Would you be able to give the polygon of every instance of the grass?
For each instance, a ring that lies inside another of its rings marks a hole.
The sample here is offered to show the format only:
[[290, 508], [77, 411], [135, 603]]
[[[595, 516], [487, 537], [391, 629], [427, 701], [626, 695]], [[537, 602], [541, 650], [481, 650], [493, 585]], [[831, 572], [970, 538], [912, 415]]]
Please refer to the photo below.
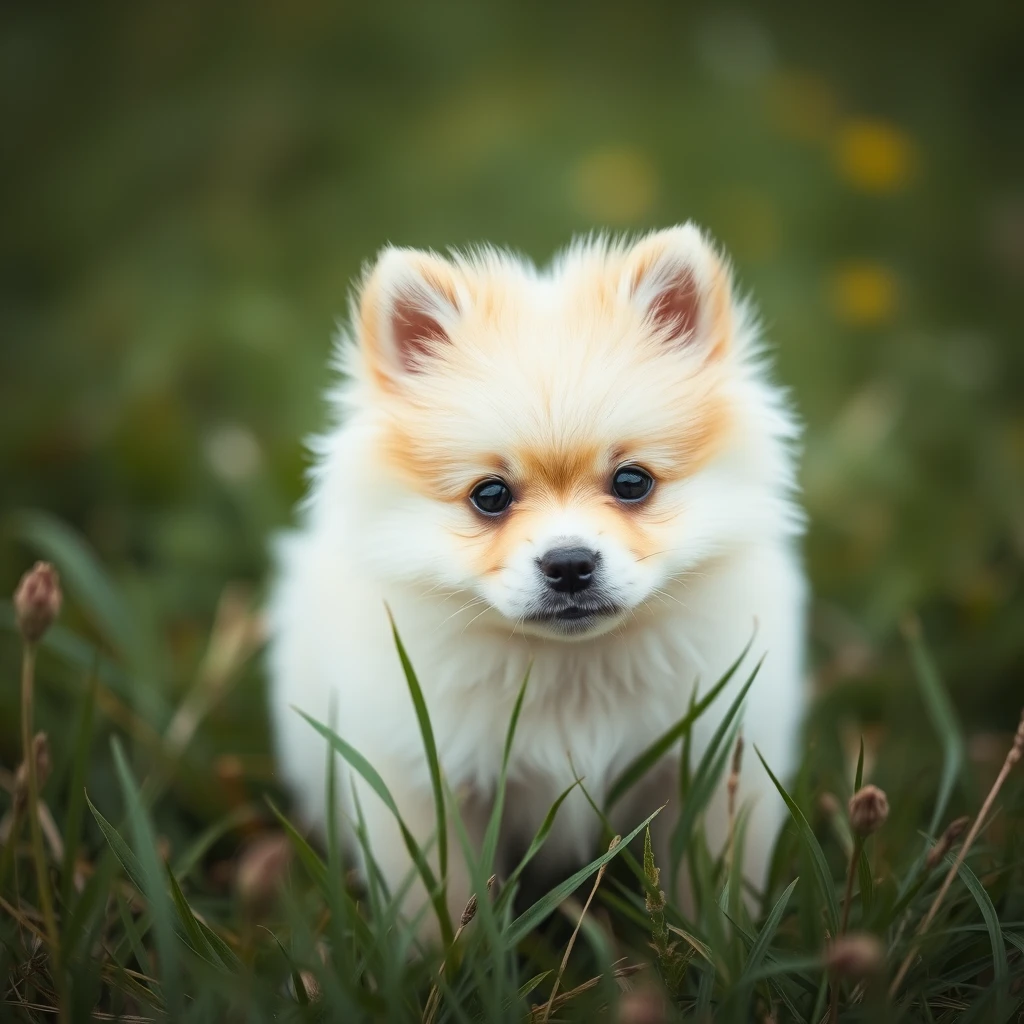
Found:
[[[355, 823], [370, 868], [363, 886], [333, 832], [324, 848], [311, 843], [266, 788], [220, 770], [219, 786], [245, 793], [223, 817], [202, 827], [181, 804], [175, 786], [196, 754], [191, 744], [260, 646], [254, 606], [230, 597], [222, 605], [195, 683], [159, 714], [138, 698], [131, 642], [115, 652], [110, 637], [130, 640], [132, 610], [83, 541], [51, 520], [39, 519], [32, 533], [42, 550], [56, 557], [71, 597], [66, 616], [37, 643], [24, 642], [25, 737], [32, 736], [31, 705], [66, 668], [77, 678], [74, 741], [27, 772], [5, 774], [0, 886], [0, 967], [4, 1020], [365, 1020], [427, 1022], [596, 1020], [845, 1021], [1008, 1021], [1024, 1003], [1024, 888], [1021, 884], [1021, 789], [1011, 774], [1024, 742], [1020, 731], [982, 808], [972, 803], [970, 831], [941, 836], [955, 804], [967, 806], [989, 781], [969, 769], [957, 720], [916, 624], [908, 624], [909, 659], [943, 761], [923, 800], [916, 779], [890, 791], [888, 820], [849, 820], [840, 799], [862, 788], [868, 768], [863, 740], [855, 763], [838, 766], [812, 738], [829, 730], [812, 714], [808, 755], [791, 791], [775, 780], [792, 818], [777, 842], [771, 882], [760, 914], [751, 915], [740, 868], [746, 812], [734, 807], [733, 833], [725, 852], [707, 848], [701, 817], [713, 791], [743, 770], [739, 735], [747, 680], [700, 760], [681, 779], [683, 813], [673, 836], [671, 864], [655, 864], [647, 827], [659, 808], [621, 837], [605, 831], [593, 861], [524, 910], [512, 902], [523, 865], [539, 851], [558, 809], [553, 807], [519, 866], [505, 880], [492, 877], [505, 778], [481, 849], [475, 851], [458, 827], [460, 849], [423, 848], [402, 828], [444, 939], [441, 949], [424, 949], [397, 909], [403, 891], [389, 892]], [[689, 730], [722, 690], [718, 684], [623, 773], [613, 797], [672, 749], [689, 750]], [[335, 792], [342, 762], [393, 808], [389, 792], [369, 762], [324, 723], [309, 721], [328, 741], [328, 794]], [[458, 804], [443, 780], [421, 688], [395, 631], [439, 803], [456, 816]], [[444, 863], [467, 856], [476, 894], [458, 922], [447, 919]], [[696, 893], [693, 913], [683, 913], [672, 884], [684, 860]], [[512, 714], [505, 749], [507, 760], [518, 714]]]

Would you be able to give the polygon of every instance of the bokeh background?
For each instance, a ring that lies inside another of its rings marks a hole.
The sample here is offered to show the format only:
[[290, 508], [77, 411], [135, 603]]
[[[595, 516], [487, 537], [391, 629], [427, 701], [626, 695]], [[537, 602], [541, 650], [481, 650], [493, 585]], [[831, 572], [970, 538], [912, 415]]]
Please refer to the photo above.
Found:
[[[40, 524], [20, 511], [39, 508], [69, 524], [95, 551], [132, 620], [132, 673], [114, 686], [159, 727], [197, 672], [223, 587], [237, 581], [261, 593], [268, 533], [285, 522], [303, 484], [303, 436], [320, 425], [330, 339], [354, 275], [385, 241], [439, 248], [489, 239], [546, 261], [573, 233], [599, 227], [634, 230], [695, 218], [731, 251], [741, 284], [758, 298], [775, 349], [778, 369], [808, 427], [802, 479], [811, 523], [805, 551], [814, 587], [813, 666], [824, 700], [842, 704], [853, 730], [927, 732], [898, 623], [917, 612], [975, 743], [1015, 723], [1022, 696], [1024, 637], [1024, 8], [1018, 4], [856, 5], [676, 3], [326, 3], [321, 1], [44, 4], [11, 1], [0, 9], [0, 512], [0, 583], [10, 590], [36, 550]], [[204, 726], [198, 748], [256, 779], [269, 775], [258, 662]], [[59, 737], [85, 677], [84, 660], [50, 655], [39, 703], [42, 722]], [[0, 634], [0, 761], [16, 764], [16, 642]], [[69, 636], [110, 640], [72, 596], [64, 622]], [[187, 798], [201, 811], [210, 794], [199, 784]]]

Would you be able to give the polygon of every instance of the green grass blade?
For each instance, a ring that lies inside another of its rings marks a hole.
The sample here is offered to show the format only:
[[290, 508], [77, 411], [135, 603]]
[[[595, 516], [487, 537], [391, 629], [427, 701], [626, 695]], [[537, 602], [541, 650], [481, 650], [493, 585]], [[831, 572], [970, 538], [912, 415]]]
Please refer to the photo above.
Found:
[[284, 830], [304, 867], [318, 890], [322, 893], [326, 893], [328, 884], [327, 879], [327, 869], [321, 858], [270, 798], [266, 797], [266, 801], [271, 811], [278, 820]]
[[[1009, 992], [1008, 964], [1003, 932], [995, 908], [987, 891], [973, 871], [966, 863], [962, 863], [958, 870], [958, 874], [976, 901], [987, 929], [992, 949], [993, 973], [993, 985], [996, 994], [997, 1008], [994, 1020], [1006, 1020], [1005, 1007]], [[944, 859], [950, 864], [955, 863], [955, 855], [950, 854]]]
[[66, 908], [70, 907], [75, 894], [74, 887], [74, 873], [81, 836], [83, 815], [85, 810], [85, 788], [93, 736], [93, 720], [98, 680], [94, 671], [91, 675], [78, 715], [78, 726], [72, 756], [67, 808], [65, 812], [63, 831], [65, 845], [61, 876], [61, 903]]
[[529, 980], [519, 987], [517, 994], [520, 1000], [524, 1000], [548, 977], [553, 973], [553, 970], [547, 970], [533, 976]]
[[936, 835], [945, 815], [953, 788], [963, 768], [965, 757], [965, 745], [955, 711], [922, 635], [919, 626], [915, 621], [904, 629], [909, 646], [915, 674], [928, 714], [939, 737], [943, 752], [943, 765], [934, 810], [928, 829], [929, 833]]
[[[691, 784], [691, 768], [693, 732], [692, 728], [685, 731], [681, 747], [678, 786], [681, 799], [685, 800]], [[696, 686], [689, 697], [687, 714], [692, 713], [696, 706]]]
[[716, 970], [714, 964], [709, 964], [701, 973], [695, 1007], [695, 1016], [698, 1021], [712, 1020], [711, 1004], [716, 974]]
[[695, 723], [711, 705], [733, 677], [748, 654], [754, 639], [753, 635], [739, 656], [705, 696], [694, 704], [691, 696], [691, 705], [687, 713], [626, 766], [609, 788], [604, 810], [609, 810], [681, 739], [687, 736]]
[[854, 793], [858, 792], [862, 787], [863, 783], [864, 761], [865, 752], [863, 735], [860, 739], [858, 762], [856, 769], [854, 785], [853, 789]]
[[320, 733], [364, 780], [382, 801], [395, 818], [403, 838], [403, 842], [423, 880], [438, 919], [444, 944], [449, 946], [454, 934], [446, 900], [430, 867], [420, 847], [406, 825], [388, 788], [379, 774], [363, 755], [333, 731], [299, 709], [294, 708], [316, 731]]
[[436, 811], [439, 872], [442, 886], [446, 883], [448, 860], [448, 840], [443, 787], [439, 759], [429, 714], [420, 684], [399, 634], [390, 610], [385, 605], [396, 647], [414, 706], [428, 764]]
[[738, 728], [734, 723], [746, 696], [757, 677], [763, 661], [763, 657], [757, 664], [733, 701], [712, 737], [695, 772], [685, 801], [670, 840], [670, 887], [674, 903], [677, 897], [679, 868], [688, 846], [694, 825], [709, 803], [723, 774], [734, 745]]
[[[152, 977], [153, 971], [149, 954], [143, 943], [141, 935], [124, 896], [119, 892], [115, 892], [115, 900], [128, 948], [138, 964], [141, 971], [146, 975]], [[116, 963], [118, 958], [114, 957]]]
[[[502, 1004], [505, 1000], [505, 972], [500, 968], [500, 959], [503, 953], [504, 945], [498, 922], [496, 911], [487, 889], [489, 867], [478, 859], [455, 801], [453, 797], [448, 804], [452, 809], [452, 826], [469, 870], [470, 891], [476, 894], [476, 910], [474, 930], [482, 933], [482, 940], [489, 947], [492, 957], [499, 962], [489, 965], [480, 957], [469, 957], [469, 967], [476, 980], [476, 986], [485, 1020], [500, 1020], [502, 1015]], [[454, 967], [454, 949], [448, 953], [449, 971]]]
[[185, 940], [192, 951], [218, 969], [225, 965], [220, 964], [218, 955], [208, 941], [170, 868], [165, 865], [165, 874], [170, 890], [172, 902], [178, 917]]
[[96, 809], [86, 793], [85, 800], [101, 831], [132, 883], [140, 892], [144, 892], [144, 875], [142, 866], [137, 857], [110, 822]]
[[168, 896], [164, 873], [157, 851], [151, 824], [142, 803], [139, 792], [120, 743], [114, 738], [111, 743], [115, 766], [125, 799], [129, 823], [135, 843], [137, 860], [142, 877], [143, 889], [152, 917], [159, 962], [161, 966], [161, 985], [172, 1020], [180, 1017], [182, 1009], [182, 991], [179, 979], [178, 951], [174, 932], [171, 902]]
[[[781, 976], [792, 976], [814, 969], [822, 969], [822, 959], [820, 955], [792, 955], [790, 956], [768, 958], [757, 970], [752, 972], [747, 979], [748, 983], [753, 983], [777, 978]], [[820, 994], [814, 1012], [809, 1019], [818, 1022], [821, 1018], [821, 999]], [[827, 992], [827, 978], [822, 981]], [[819, 986], [819, 993], [823, 990]]]
[[222, 963], [232, 972], [237, 972], [241, 970], [243, 965], [232, 949], [227, 944], [209, 925], [196, 918], [196, 923], [203, 934], [208, 944], [215, 952]]
[[635, 828], [613, 849], [607, 851], [553, 889], [529, 908], [511, 923], [507, 937], [508, 944], [513, 947], [557, 909], [560, 903], [603, 866], [620, 854], [636, 836], [640, 834], [660, 812], [659, 808]]
[[752, 809], [751, 804], [746, 804], [740, 810], [736, 819], [732, 858], [729, 867], [729, 898], [726, 908], [733, 922], [747, 922], [746, 906], [743, 900], [743, 852], [745, 848], [747, 830]]
[[309, 998], [299, 970], [291, 956], [277, 935], [267, 927], [261, 926], [274, 940], [288, 968], [296, 1000], [301, 1007], [309, 1006]]
[[553, 826], [559, 808], [575, 787], [581, 783], [578, 778], [560, 794], [549, 809], [541, 825], [535, 834], [522, 858], [506, 879], [496, 902], [496, 907], [500, 909], [511, 896], [519, 879], [526, 867], [543, 846]]
[[[75, 902], [61, 936], [62, 950], [68, 962], [72, 963], [82, 942], [89, 948], [102, 910], [106, 903], [110, 887], [117, 875], [117, 860], [112, 851], [105, 851], [99, 858], [93, 873], [86, 881], [82, 891]], [[86, 802], [95, 816], [96, 812], [86, 796]]]
[[782, 894], [772, 909], [749, 952], [741, 974], [738, 980], [737, 987], [741, 987], [753, 981], [752, 976], [759, 968], [769, 948], [785, 912], [786, 908], [799, 879], [795, 878]]
[[494, 864], [506, 796], [508, 764], [522, 706], [530, 676], [530, 669], [528, 668], [517, 696], [506, 734], [502, 763], [492, 811], [484, 836], [481, 852], [481, 863], [485, 871], [491, 871]]
[[810, 856], [816, 882], [826, 910], [829, 930], [832, 935], [838, 934], [839, 910], [833, 881], [822, 849], [803, 813], [781, 783], [776, 777], [755, 745], [755, 751], [769, 777], [784, 800], [792, 818], [797, 826], [799, 835]]

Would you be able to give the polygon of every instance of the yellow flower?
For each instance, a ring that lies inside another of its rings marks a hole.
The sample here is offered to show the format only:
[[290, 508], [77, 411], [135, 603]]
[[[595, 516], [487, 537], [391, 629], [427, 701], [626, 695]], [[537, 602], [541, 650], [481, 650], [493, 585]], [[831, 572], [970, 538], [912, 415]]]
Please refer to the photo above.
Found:
[[830, 282], [829, 293], [830, 302], [833, 312], [840, 321], [856, 326], [875, 326], [890, 320], [896, 308], [898, 292], [896, 280], [892, 273], [882, 266], [870, 263], [846, 264], [837, 269]]
[[648, 214], [656, 201], [659, 189], [659, 178], [657, 170], [646, 154], [634, 148], [616, 147], [595, 150], [584, 157], [574, 170], [571, 185], [574, 199], [582, 212], [592, 221], [611, 225], [623, 225], [636, 223]]
[[838, 131], [835, 142], [835, 158], [838, 172], [851, 186], [865, 192], [882, 194], [896, 191], [906, 185], [912, 173], [914, 164], [914, 147], [909, 137], [894, 125], [878, 120], [856, 120], [845, 123]]

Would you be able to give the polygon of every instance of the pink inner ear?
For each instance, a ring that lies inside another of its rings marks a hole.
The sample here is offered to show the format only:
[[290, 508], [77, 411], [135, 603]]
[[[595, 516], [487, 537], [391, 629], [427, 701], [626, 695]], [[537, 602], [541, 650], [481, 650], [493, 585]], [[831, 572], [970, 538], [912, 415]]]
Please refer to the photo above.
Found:
[[669, 340], [690, 341], [696, 334], [700, 317], [700, 298], [698, 286], [693, 274], [689, 269], [683, 269], [677, 273], [671, 284], [657, 295], [651, 305], [649, 314], [657, 325], [667, 330]]
[[398, 297], [394, 303], [392, 313], [392, 329], [394, 340], [403, 368], [407, 372], [416, 372], [422, 369], [424, 358], [429, 356], [438, 342], [444, 343], [448, 341], [448, 335], [437, 319], [425, 311], [414, 300], [407, 297]]

